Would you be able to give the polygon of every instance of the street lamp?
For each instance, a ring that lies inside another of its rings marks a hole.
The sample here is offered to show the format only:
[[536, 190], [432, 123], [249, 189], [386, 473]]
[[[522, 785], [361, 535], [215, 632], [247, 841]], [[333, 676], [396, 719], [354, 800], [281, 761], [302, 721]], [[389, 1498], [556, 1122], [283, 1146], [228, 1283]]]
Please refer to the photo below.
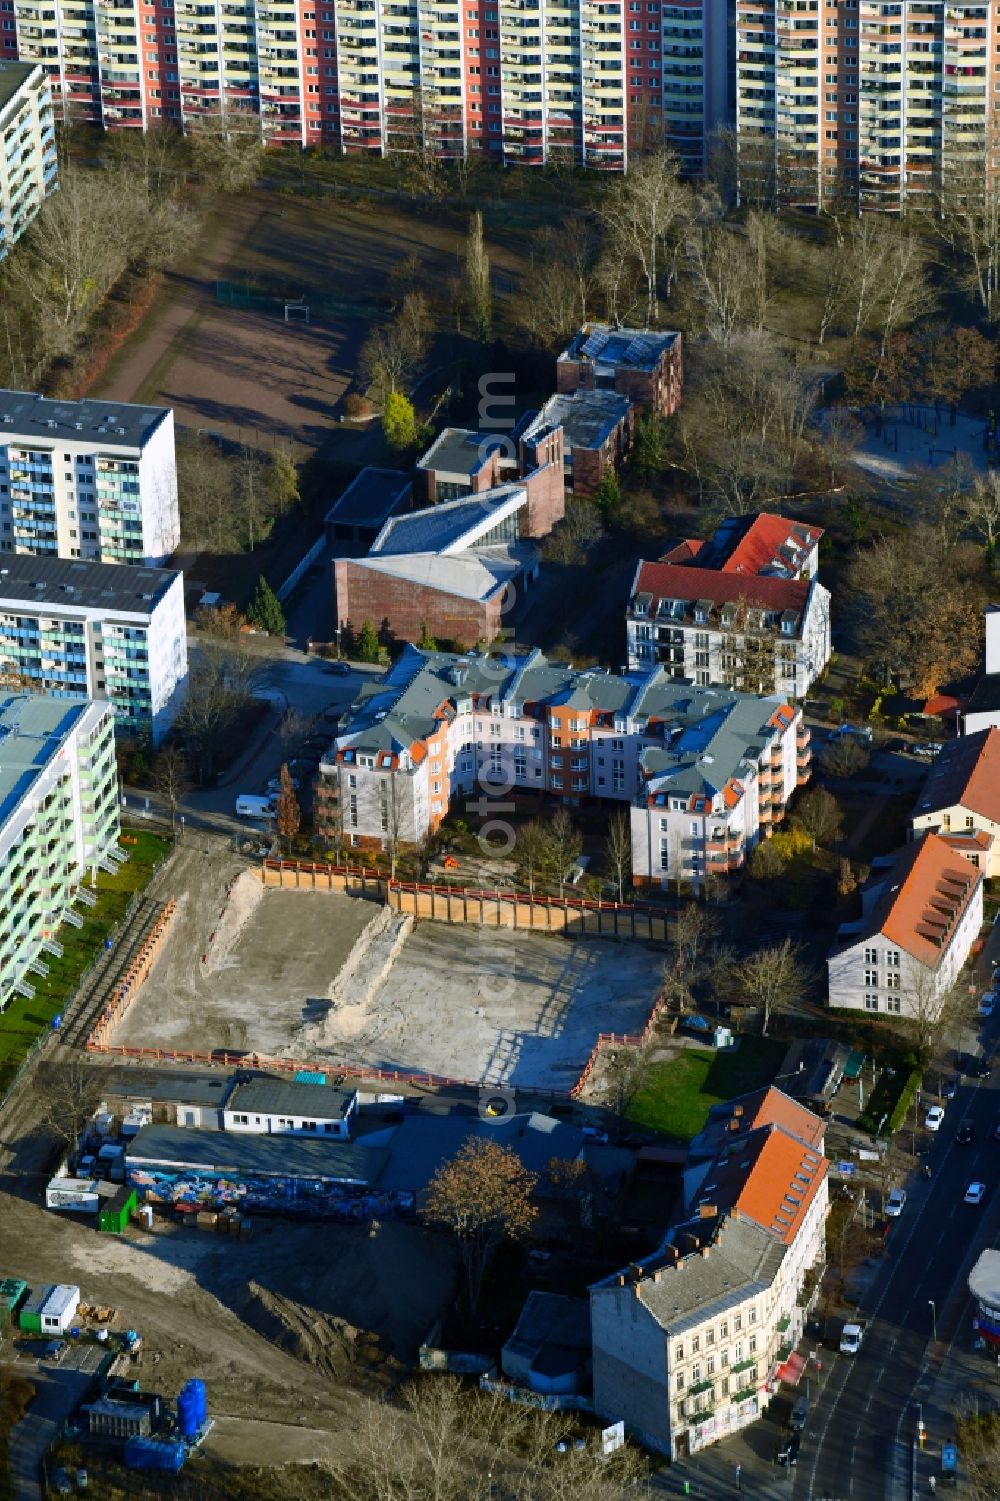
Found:
[[933, 1333], [933, 1337], [935, 1344], [937, 1341], [936, 1314], [936, 1301], [928, 1299], [928, 1304], [932, 1312]]

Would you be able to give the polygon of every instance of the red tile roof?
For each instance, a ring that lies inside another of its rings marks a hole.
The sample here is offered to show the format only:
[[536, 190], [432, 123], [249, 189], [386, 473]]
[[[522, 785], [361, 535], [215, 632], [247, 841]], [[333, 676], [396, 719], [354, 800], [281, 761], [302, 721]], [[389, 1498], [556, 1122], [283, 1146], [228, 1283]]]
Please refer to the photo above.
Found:
[[[739, 601], [771, 611], [804, 613], [810, 586], [808, 580], [791, 580], [770, 576], [734, 575], [722, 571], [672, 563], [643, 562], [639, 568], [635, 590], [636, 594], [650, 594], [656, 603], [662, 599], [693, 601], [705, 599], [717, 607]], [[655, 614], [655, 603], [649, 618]]]
[[703, 548], [705, 544], [701, 539], [684, 539], [660, 557], [659, 562], [684, 563], [690, 563]]
[[771, 1126], [756, 1134], [753, 1144], [753, 1160], [734, 1203], [733, 1208], [771, 1233], [785, 1245], [792, 1243], [828, 1169], [827, 1159], [778, 1126]]
[[954, 852], [945, 840], [931, 831], [904, 849], [889, 873], [890, 890], [876, 906], [872, 916], [881, 934], [930, 968], [936, 968], [981, 879], [981, 873]]
[[799, 522], [794, 522], [772, 513], [760, 513], [723, 563], [723, 571], [731, 573], [757, 574], [777, 560], [794, 567], [793, 557], [781, 553], [782, 546], [790, 543], [793, 555], [800, 553], [804, 555], [816, 545], [823, 534], [822, 529]]
[[1000, 825], [1000, 729], [991, 728], [945, 743], [929, 771], [915, 810], [917, 816], [958, 806]]

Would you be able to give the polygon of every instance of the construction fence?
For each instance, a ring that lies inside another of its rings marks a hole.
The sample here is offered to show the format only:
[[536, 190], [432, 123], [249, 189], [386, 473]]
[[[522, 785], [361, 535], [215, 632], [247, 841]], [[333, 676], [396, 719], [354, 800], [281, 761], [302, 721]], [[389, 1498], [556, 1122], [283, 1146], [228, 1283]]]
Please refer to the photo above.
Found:
[[268, 859], [263, 864], [262, 879], [265, 885], [284, 888], [339, 891], [352, 895], [371, 895], [387, 902], [395, 911], [431, 921], [487, 927], [659, 942], [668, 942], [668, 913], [647, 903], [615, 903], [568, 897], [549, 897], [511, 890], [471, 888], [390, 879], [377, 870], [299, 861]]

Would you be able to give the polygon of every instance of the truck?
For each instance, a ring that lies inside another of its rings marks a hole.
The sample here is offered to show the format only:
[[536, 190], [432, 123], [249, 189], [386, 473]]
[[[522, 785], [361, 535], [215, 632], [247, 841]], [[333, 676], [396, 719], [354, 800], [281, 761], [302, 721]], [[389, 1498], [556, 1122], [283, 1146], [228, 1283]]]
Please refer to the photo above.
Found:
[[268, 818], [272, 810], [268, 797], [242, 794], [236, 798], [235, 809], [237, 817], [263, 820]]
[[842, 1330], [839, 1347], [840, 1353], [854, 1355], [858, 1353], [864, 1340], [867, 1326], [863, 1321], [848, 1322]]

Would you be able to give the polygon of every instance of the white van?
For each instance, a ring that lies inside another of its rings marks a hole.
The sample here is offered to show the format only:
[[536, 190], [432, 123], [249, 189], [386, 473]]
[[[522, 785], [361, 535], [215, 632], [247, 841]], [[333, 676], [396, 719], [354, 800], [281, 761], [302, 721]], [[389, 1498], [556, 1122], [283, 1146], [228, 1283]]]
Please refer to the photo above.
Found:
[[241, 795], [236, 798], [235, 810], [238, 817], [256, 819], [265, 819], [270, 816], [272, 809], [269, 799], [263, 796]]

